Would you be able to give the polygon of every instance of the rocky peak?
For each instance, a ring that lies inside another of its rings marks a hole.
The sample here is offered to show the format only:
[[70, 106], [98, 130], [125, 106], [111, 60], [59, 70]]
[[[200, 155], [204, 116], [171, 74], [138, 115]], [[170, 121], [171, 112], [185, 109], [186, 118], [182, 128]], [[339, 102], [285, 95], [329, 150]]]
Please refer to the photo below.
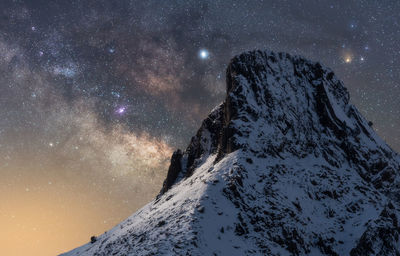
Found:
[[158, 197], [114, 228], [101, 236], [93, 243], [89, 243], [66, 254], [68, 256], [97, 255], [322, 255], [400, 255], [400, 192], [400, 156], [379, 138], [353, 105], [349, 104], [349, 95], [342, 82], [338, 80], [332, 71], [316, 62], [309, 61], [301, 57], [266, 51], [254, 51], [244, 53], [233, 58], [227, 70], [227, 95], [225, 101], [214, 109], [204, 121], [185, 151], [178, 150], [173, 154], [167, 177]]
[[[349, 103], [349, 93], [343, 84], [329, 68], [325, 68], [318, 62], [311, 61], [299, 56], [292, 56], [286, 53], [276, 53], [269, 51], [250, 51], [237, 56], [230, 61], [226, 72], [227, 94], [225, 102], [215, 108], [205, 120], [185, 151], [173, 155], [179, 155], [181, 165], [171, 164], [162, 192], [182, 178], [190, 176], [193, 170], [208, 156], [216, 152], [218, 153], [217, 161], [227, 154], [239, 149], [251, 152], [259, 157], [272, 156], [282, 158], [290, 156], [304, 158], [310, 155], [323, 158], [332, 166], [341, 167], [344, 158], [351, 163], [365, 180], [374, 182], [377, 187], [400, 199], [398, 174], [393, 171], [400, 169], [396, 160], [400, 157], [379, 138], [354, 106]], [[181, 175], [169, 175], [177, 172]]]
[[[233, 58], [227, 70], [227, 93], [225, 109], [226, 126], [234, 128], [250, 122], [255, 123], [264, 120], [261, 125], [270, 128], [270, 134], [281, 138], [290, 133], [294, 135], [305, 133], [309, 137], [301, 138], [295, 135], [295, 139], [303, 142], [310, 141], [312, 135], [316, 132], [317, 123], [321, 122], [325, 128], [330, 128], [334, 135], [343, 136], [345, 127], [339, 115], [348, 110], [349, 95], [346, 89], [330, 69], [323, 68], [321, 64], [305, 60], [304, 58], [283, 53], [276, 53], [265, 51], [254, 51], [242, 54]], [[227, 153], [241, 146], [235, 144], [235, 137], [231, 138], [231, 140], [227, 139]], [[240, 140], [236, 140], [240, 144]]]

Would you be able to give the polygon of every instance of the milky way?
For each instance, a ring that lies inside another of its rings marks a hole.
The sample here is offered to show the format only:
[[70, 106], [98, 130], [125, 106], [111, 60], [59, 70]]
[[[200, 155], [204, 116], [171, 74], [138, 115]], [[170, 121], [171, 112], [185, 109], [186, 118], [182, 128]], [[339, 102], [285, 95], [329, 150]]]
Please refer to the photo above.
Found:
[[[246, 50], [267, 49], [302, 55], [332, 68], [343, 81], [350, 92], [352, 102], [373, 125], [379, 135], [396, 150], [400, 151], [400, 85], [400, 26], [399, 22], [400, 2], [396, 1], [201, 1], [0, 1], [0, 168], [0, 203], [0, 223], [7, 231], [0, 231], [0, 242], [7, 238], [7, 255], [21, 255], [29, 251], [31, 255], [52, 255], [87, 241], [89, 236], [103, 232], [149, 201], [160, 189], [173, 149], [185, 147], [208, 112], [225, 97], [225, 68], [232, 56]], [[29, 244], [20, 247], [20, 233]], [[55, 237], [54, 232], [64, 233], [63, 239]], [[52, 246], [46, 246], [44, 241], [52, 241]]]

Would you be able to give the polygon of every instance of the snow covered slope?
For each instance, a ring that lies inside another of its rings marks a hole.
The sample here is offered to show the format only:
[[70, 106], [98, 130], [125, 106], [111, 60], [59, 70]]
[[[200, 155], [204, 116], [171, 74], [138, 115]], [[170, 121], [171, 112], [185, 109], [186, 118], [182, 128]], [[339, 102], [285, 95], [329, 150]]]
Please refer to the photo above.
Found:
[[233, 58], [227, 70], [227, 96], [224, 102], [213, 110], [205, 120], [185, 151], [178, 150], [173, 154], [167, 177], [158, 197], [126, 220], [99, 237], [96, 242], [84, 245], [63, 255], [67, 256], [84, 255], [273, 255], [400, 255], [399, 225], [400, 209], [400, 156], [381, 140], [353, 105], [349, 104], [349, 93], [331, 70], [301, 57], [266, 51], [245, 52]]

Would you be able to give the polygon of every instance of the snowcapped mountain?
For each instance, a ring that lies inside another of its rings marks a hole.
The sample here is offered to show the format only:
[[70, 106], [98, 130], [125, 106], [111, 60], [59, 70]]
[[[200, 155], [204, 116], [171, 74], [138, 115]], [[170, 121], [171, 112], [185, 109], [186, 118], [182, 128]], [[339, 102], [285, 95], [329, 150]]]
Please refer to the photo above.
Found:
[[293, 255], [400, 255], [399, 225], [400, 215], [400, 156], [381, 140], [354, 106], [349, 103], [349, 93], [331, 70], [316, 62], [309, 61], [301, 57], [266, 51], [251, 51], [234, 57], [227, 68], [227, 95], [225, 101], [214, 109], [205, 120], [185, 151], [178, 150], [173, 154], [167, 177], [158, 197], [111, 230], [98, 237], [96, 242], [87, 244], [62, 255], [67, 256], [86, 255]]

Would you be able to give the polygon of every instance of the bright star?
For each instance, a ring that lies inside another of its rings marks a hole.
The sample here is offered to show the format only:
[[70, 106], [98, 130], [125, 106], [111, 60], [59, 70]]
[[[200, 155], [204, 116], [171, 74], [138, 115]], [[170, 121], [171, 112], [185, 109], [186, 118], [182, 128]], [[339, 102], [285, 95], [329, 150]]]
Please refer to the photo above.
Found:
[[353, 61], [353, 57], [351, 53], [345, 53], [343, 57], [344, 62], [347, 63], [347, 64], [352, 62]]
[[209, 53], [206, 49], [202, 49], [201, 51], [200, 49], [199, 56], [201, 59], [207, 59], [209, 57]]
[[127, 107], [122, 107], [118, 108], [116, 112], [119, 114], [123, 114], [125, 112], [126, 108]]

